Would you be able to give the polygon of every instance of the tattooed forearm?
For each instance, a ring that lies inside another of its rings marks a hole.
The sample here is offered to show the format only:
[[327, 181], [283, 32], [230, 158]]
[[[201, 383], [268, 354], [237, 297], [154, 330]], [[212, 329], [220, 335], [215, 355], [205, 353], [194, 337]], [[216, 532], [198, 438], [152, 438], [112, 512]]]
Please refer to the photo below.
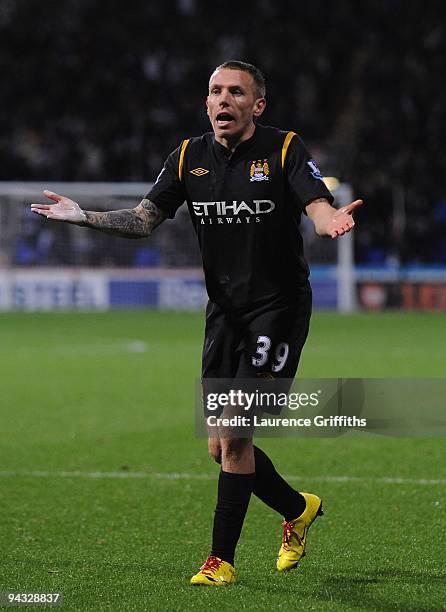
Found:
[[144, 198], [139, 205], [132, 209], [127, 209], [105, 212], [99, 212], [85, 211], [86, 219], [83, 225], [108, 233], [122, 236], [130, 238], [138, 238], [148, 236], [166, 217], [165, 213], [158, 208], [154, 203]]

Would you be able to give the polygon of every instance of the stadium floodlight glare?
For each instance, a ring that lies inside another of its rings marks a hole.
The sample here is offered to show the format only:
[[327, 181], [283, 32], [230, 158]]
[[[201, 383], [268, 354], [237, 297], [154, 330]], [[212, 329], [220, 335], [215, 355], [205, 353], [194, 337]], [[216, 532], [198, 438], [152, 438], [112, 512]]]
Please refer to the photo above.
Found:
[[338, 178], [334, 177], [324, 177], [324, 182], [328, 189], [333, 192], [334, 191], [339, 188], [340, 184], [340, 182]]

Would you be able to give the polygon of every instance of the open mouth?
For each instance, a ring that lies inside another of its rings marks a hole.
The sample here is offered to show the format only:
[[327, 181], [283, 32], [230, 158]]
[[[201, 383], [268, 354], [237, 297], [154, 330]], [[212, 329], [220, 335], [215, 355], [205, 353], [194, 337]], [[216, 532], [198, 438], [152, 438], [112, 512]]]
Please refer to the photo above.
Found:
[[227, 112], [219, 112], [216, 117], [217, 125], [220, 127], [225, 127], [231, 124], [231, 122], [235, 121], [234, 117], [229, 113]]

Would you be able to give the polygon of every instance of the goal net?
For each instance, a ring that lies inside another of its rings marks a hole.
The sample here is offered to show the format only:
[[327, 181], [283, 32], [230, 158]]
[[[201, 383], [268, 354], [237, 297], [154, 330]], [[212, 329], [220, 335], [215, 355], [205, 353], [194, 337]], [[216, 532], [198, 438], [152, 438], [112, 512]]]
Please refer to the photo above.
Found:
[[[207, 300], [197, 242], [186, 206], [181, 206], [174, 220], [168, 220], [147, 239], [138, 240], [122, 238], [64, 223], [53, 222], [30, 212], [30, 202], [45, 202], [42, 189], [48, 189], [76, 200], [83, 209], [102, 211], [135, 207], [151, 187], [146, 183], [79, 183], [0, 182], [0, 310], [81, 309], [103, 309], [121, 307], [142, 307], [182, 309], [201, 309]], [[353, 234], [348, 234], [338, 241], [324, 240], [316, 236], [311, 222], [303, 215], [301, 229], [304, 239], [306, 256], [310, 264], [315, 306], [349, 311], [355, 308], [353, 252]], [[335, 203], [340, 207], [352, 200], [350, 185], [334, 183], [329, 185], [336, 198]]]

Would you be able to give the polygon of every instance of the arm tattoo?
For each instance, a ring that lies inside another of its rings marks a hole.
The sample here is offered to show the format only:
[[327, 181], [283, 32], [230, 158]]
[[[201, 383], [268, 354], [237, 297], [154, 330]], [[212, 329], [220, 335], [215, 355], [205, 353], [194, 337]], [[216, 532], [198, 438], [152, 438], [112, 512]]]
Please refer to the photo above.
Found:
[[99, 212], [85, 211], [86, 219], [83, 225], [108, 233], [130, 238], [138, 238], [148, 236], [166, 218], [166, 214], [157, 207], [156, 204], [147, 199], [143, 199], [139, 205], [132, 209], [127, 209], [105, 212]]

